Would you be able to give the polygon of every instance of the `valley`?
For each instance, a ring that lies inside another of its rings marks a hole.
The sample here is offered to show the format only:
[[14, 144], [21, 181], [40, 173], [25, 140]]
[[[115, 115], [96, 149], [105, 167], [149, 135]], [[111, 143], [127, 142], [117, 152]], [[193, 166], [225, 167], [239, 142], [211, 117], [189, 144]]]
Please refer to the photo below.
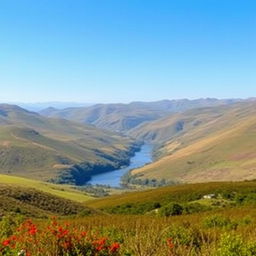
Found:
[[98, 173], [116, 169], [129, 163], [130, 158], [139, 147], [133, 140], [127, 137], [108, 131], [101, 130], [89, 125], [84, 125], [61, 119], [53, 119], [43, 117], [36, 113], [27, 111], [17, 106], [9, 105], [0, 105], [0, 173], [14, 175], [57, 183], [82, 184], [89, 180], [92, 173]]
[[[14, 251], [10, 245], [3, 245], [9, 243], [41, 256], [41, 249], [50, 255], [55, 247], [60, 251], [53, 256], [70, 255], [78, 255], [76, 250], [83, 254], [85, 250], [94, 256], [98, 255], [100, 242], [102, 255], [115, 256], [180, 256], [189, 255], [230, 256], [235, 242], [242, 256], [255, 255], [255, 228], [256, 159], [255, 154], [256, 104], [254, 100], [205, 100], [190, 101], [164, 101], [151, 103], [113, 104], [91, 106], [75, 109], [56, 110], [52, 109], [44, 110], [41, 114], [28, 111], [17, 106], [4, 104], [0, 105], [0, 233], [4, 240], [0, 246], [0, 256]], [[40, 247], [26, 247], [32, 236], [37, 240]], [[68, 249], [64, 244], [68, 241], [73, 241]], [[77, 113], [82, 113], [79, 120], [71, 116], [81, 115]], [[95, 112], [100, 113], [92, 122]], [[89, 119], [83, 120], [85, 111]], [[12, 237], [17, 237], [21, 242], [14, 241]]]
[[[125, 179], [126, 185], [150, 186], [208, 181], [248, 180], [256, 178], [254, 170], [254, 129], [255, 103], [254, 99], [242, 100], [229, 100], [202, 99], [198, 100], [163, 101], [148, 103], [136, 102], [128, 104], [112, 104], [98, 105], [80, 108], [64, 109], [63, 112], [51, 109], [41, 111], [40, 114], [31, 112], [14, 105], [0, 105], [0, 127], [1, 131], [0, 166], [1, 173], [57, 183], [81, 185], [90, 183], [96, 185], [119, 186], [120, 179]], [[121, 123], [128, 124], [121, 118], [126, 118], [129, 112], [130, 117], [137, 121], [132, 126], [120, 128], [107, 125], [114, 114]], [[152, 156], [149, 157], [147, 151], [145, 160], [138, 159], [138, 163], [133, 163], [134, 155], [137, 162], [136, 157], [143, 143], [152, 145]], [[81, 119], [71, 118], [70, 113], [76, 117], [82, 115], [84, 119], [85, 112], [97, 118], [97, 122], [84, 121]], [[148, 112], [160, 114], [149, 120], [146, 116]], [[140, 121], [142, 115], [145, 121]], [[54, 117], [45, 117], [41, 114]], [[66, 118], [61, 120], [59, 116]], [[76, 122], [67, 119], [75, 119]], [[101, 114], [96, 116], [96, 112]]]
[[0, 256], [256, 256], [256, 32], [256, 1], [186, 0], [182, 1], [90, 0], [71, 0], [37, 1], [5, 0], [0, 2], [0, 224]]
[[152, 146], [150, 145], [146, 144], [142, 145], [139, 151], [135, 153], [135, 155], [130, 159], [130, 163], [129, 165], [117, 170], [112, 171], [101, 174], [92, 175], [90, 180], [88, 182], [89, 184], [94, 185], [100, 185], [114, 187], [123, 187], [122, 184], [122, 177], [126, 174], [131, 170], [138, 168], [150, 163], [152, 160]]

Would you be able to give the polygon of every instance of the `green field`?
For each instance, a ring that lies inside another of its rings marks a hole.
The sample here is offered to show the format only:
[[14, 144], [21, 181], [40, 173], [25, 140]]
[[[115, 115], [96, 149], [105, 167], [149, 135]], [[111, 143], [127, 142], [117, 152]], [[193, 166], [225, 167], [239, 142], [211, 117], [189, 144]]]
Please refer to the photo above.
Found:
[[204, 205], [209, 204], [213, 204], [213, 207], [217, 199], [203, 199], [204, 196], [210, 194], [214, 194], [221, 199], [225, 201], [233, 202], [231, 198], [235, 196], [237, 197], [241, 194], [248, 194], [253, 195], [256, 191], [256, 182], [254, 181], [246, 182], [219, 182], [207, 183], [189, 184], [172, 186], [168, 186], [160, 188], [136, 192], [130, 192], [119, 195], [115, 195], [100, 199], [96, 199], [88, 201], [85, 204], [90, 207], [98, 209], [107, 210], [111, 209], [113, 213], [117, 210], [121, 209], [125, 213], [130, 213], [135, 212], [144, 214], [155, 209], [159, 209], [171, 203], [179, 203], [183, 204], [192, 203], [198, 203]]
[[45, 192], [50, 194], [56, 196], [78, 202], [84, 202], [92, 199], [93, 198], [89, 196], [84, 193], [80, 192], [76, 189], [72, 189], [71, 186], [65, 185], [60, 185], [43, 182], [19, 177], [6, 175], [0, 175], [0, 184], [6, 184], [20, 187], [37, 189], [37, 190]]
[[[161, 188], [145, 191], [128, 193], [95, 200], [88, 201], [85, 205], [90, 207], [85, 207], [87, 215], [91, 211], [91, 216], [82, 217], [78, 214], [71, 217], [60, 218], [58, 222], [40, 219], [32, 219], [37, 227], [34, 237], [37, 241], [37, 246], [26, 247], [26, 243], [31, 237], [30, 231], [21, 233], [18, 228], [20, 221], [20, 217], [16, 219], [7, 217], [0, 220], [0, 233], [2, 238], [6, 240], [7, 234], [13, 234], [17, 237], [24, 237], [25, 242], [17, 243], [17, 248], [28, 248], [34, 255], [39, 256], [42, 249], [47, 254], [52, 253], [57, 248], [69, 255], [80, 255], [75, 253], [84, 246], [88, 246], [89, 240], [93, 244], [100, 242], [107, 246], [108, 242], [118, 244], [118, 251], [114, 254], [104, 252], [106, 256], [164, 256], [168, 255], [175, 256], [253, 256], [256, 252], [256, 234], [255, 230], [256, 224], [256, 182], [221, 182], [218, 183], [192, 184]], [[63, 211], [76, 211], [82, 207], [55, 198], [51, 198], [45, 194], [38, 194], [35, 190], [27, 189], [28, 194], [33, 195], [29, 202], [26, 198], [26, 190], [17, 189], [0, 186], [0, 203], [6, 207], [2, 196], [8, 194], [10, 207], [15, 203], [20, 212], [21, 205], [16, 201], [22, 194], [23, 202], [23, 208], [21, 208], [25, 213], [32, 212], [32, 216], [42, 216], [48, 212], [43, 207], [50, 207], [62, 217]], [[193, 212], [178, 212], [169, 207], [175, 203], [181, 206], [197, 204], [197, 208], [192, 206]], [[62, 245], [65, 240], [72, 241], [72, 245], [68, 250]], [[207, 199], [201, 198], [208, 193], [214, 193], [217, 198]], [[82, 232], [86, 235], [85, 242], [76, 236]], [[65, 231], [57, 241], [52, 229], [57, 234]], [[50, 203], [47, 205], [41, 204], [47, 196]], [[156, 207], [157, 211], [150, 209], [152, 205]], [[38, 204], [44, 209], [37, 209]], [[91, 245], [87, 250], [93, 250]], [[198, 207], [198, 203], [205, 207]], [[10, 251], [14, 250], [10, 246]]]

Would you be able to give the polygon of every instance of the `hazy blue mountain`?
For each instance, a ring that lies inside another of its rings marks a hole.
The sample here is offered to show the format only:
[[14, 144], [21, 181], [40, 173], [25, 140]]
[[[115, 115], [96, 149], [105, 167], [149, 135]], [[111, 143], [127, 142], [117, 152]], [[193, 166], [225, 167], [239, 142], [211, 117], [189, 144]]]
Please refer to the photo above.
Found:
[[182, 112], [191, 109], [203, 107], [207, 107], [231, 104], [241, 100], [237, 99], [225, 99], [221, 100], [212, 98], [207, 98], [205, 99], [200, 99], [190, 100], [186, 99], [174, 100], [165, 100], [153, 102], [134, 102], [127, 104], [99, 104], [87, 107], [79, 107], [67, 108], [60, 110], [53, 108], [48, 108], [40, 111], [40, 114], [49, 117], [62, 118], [82, 123], [95, 125], [97, 127], [120, 132], [126, 132], [146, 122], [153, 121], [164, 117], [172, 113]]

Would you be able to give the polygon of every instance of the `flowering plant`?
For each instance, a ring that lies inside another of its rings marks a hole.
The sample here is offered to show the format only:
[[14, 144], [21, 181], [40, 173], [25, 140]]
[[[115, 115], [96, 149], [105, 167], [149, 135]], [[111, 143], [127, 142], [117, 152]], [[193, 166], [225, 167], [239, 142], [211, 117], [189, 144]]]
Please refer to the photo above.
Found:
[[58, 256], [115, 256], [119, 254], [120, 245], [116, 242], [111, 243], [109, 239], [105, 237], [98, 237], [83, 230], [70, 227], [67, 223], [63, 225], [57, 222], [57, 221], [54, 217], [50, 224], [45, 228], [39, 229], [30, 219], [23, 222], [12, 235], [2, 240], [0, 247], [0, 251], [1, 255], [10, 256], [10, 255], [29, 256], [37, 256], [41, 255]]

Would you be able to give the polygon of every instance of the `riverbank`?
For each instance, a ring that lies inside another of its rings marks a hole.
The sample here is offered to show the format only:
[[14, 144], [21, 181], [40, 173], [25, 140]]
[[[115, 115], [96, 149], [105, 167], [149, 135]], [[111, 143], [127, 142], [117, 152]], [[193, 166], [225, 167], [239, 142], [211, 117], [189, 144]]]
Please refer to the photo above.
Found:
[[121, 181], [122, 177], [130, 171], [130, 170], [141, 167], [148, 163], [152, 162], [152, 154], [153, 146], [148, 144], [143, 144], [145, 145], [142, 145], [139, 151], [135, 152], [134, 156], [131, 157], [129, 165], [125, 167], [99, 174], [93, 175], [91, 177], [87, 184], [96, 185], [101, 185], [115, 187], [121, 187]]
[[65, 169], [61, 169], [57, 178], [49, 180], [49, 182], [60, 184], [68, 184], [80, 186], [86, 185], [92, 178], [93, 176], [97, 175], [101, 175], [113, 172], [113, 171], [121, 169], [124, 166], [129, 166], [132, 158], [141, 148], [141, 143], [135, 142], [130, 145], [129, 149], [125, 150], [120, 150], [116, 152], [113, 156], [105, 155], [101, 152], [96, 152], [96, 154], [101, 154], [101, 157], [103, 157], [107, 160], [105, 163], [101, 162], [82, 162], [71, 166]]

